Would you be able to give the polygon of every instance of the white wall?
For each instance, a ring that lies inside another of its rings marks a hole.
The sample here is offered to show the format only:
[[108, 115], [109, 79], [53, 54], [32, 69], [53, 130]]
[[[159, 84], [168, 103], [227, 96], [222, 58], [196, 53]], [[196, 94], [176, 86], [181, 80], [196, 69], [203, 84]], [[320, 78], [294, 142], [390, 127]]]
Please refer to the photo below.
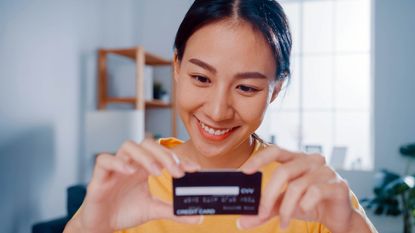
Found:
[[184, 17], [193, 0], [173, 0], [169, 1], [165, 0], [141, 0], [134, 2], [135, 6], [134, 8], [137, 9], [134, 20], [137, 22], [138, 29], [135, 33], [139, 43], [148, 51], [167, 58], [172, 58], [173, 52], [173, 46], [175, 35], [180, 23]]
[[[32, 222], [64, 216], [66, 211], [66, 188], [70, 185], [78, 182], [81, 175], [80, 158], [83, 144], [82, 137], [83, 116], [86, 106], [85, 82], [95, 79], [95, 52], [98, 46], [130, 46], [134, 44], [132, 31], [134, 27], [132, 0], [115, 1], [89, 0], [60, 1], [48, 0], [1, 0], [0, 5], [0, 176], [0, 232], [29, 232]], [[91, 98], [88, 106], [95, 106]]]
[[[146, 50], [150, 52], [165, 57], [163, 58], [172, 59], [173, 55], [173, 46], [176, 32], [187, 11], [193, 2], [193, 0], [175, 0], [171, 1], [161, 0], [142, 0], [140, 1], [136, 1], [137, 6], [134, 8], [138, 9], [135, 21], [139, 23], [138, 32], [139, 36], [137, 36], [139, 44], [143, 45]], [[170, 128], [170, 119], [165, 117], [170, 112], [167, 110], [150, 110], [146, 116], [147, 119], [154, 119], [150, 121], [146, 120], [146, 128], [147, 126], [152, 129], [155, 129], [163, 135], [170, 130], [161, 130]], [[183, 140], [188, 139], [188, 135], [181, 121], [178, 116], [177, 120], [178, 124], [178, 137]]]
[[415, 51], [415, 28], [413, 23], [415, 22], [415, 1], [411, 0], [387, 1], [389, 0], [376, 0], [375, 11], [375, 78], [374, 87], [375, 102], [374, 110], [375, 122], [375, 166], [378, 168], [383, 167], [387, 167], [396, 171], [403, 172], [406, 161], [398, 156], [398, 147], [404, 143], [415, 142], [415, 61], [414, 57]]
[[95, 109], [96, 50], [101, 47], [128, 47], [142, 44], [150, 51], [168, 58], [172, 56], [172, 50], [174, 35], [179, 23], [190, 5], [191, 0], [181, 1], [122, 0], [118, 1], [107, 0], [69, 1], [37, 0], [1, 0], [0, 5], [0, 183], [2, 188], [0, 201], [0, 232], [30, 232], [31, 224], [38, 221], [64, 216], [66, 211], [66, 188], [70, 185], [80, 182], [89, 174], [88, 163], [85, 163], [85, 112]]

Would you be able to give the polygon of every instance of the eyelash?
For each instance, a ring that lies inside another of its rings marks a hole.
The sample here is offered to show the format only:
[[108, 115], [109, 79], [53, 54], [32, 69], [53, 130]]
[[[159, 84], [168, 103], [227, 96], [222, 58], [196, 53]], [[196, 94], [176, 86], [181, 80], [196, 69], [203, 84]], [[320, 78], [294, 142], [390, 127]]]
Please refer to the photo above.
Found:
[[[243, 85], [238, 85], [237, 88], [243, 92], [248, 93], [255, 93], [259, 91], [258, 89], [251, 87]], [[244, 89], [246, 90], [243, 90]]]
[[[191, 77], [196, 81], [204, 84], [206, 83], [210, 83], [210, 80], [206, 77], [198, 75], [192, 75]], [[203, 80], [205, 81], [200, 81]]]
[[[238, 89], [245, 93], [253, 94], [254, 93], [258, 92], [259, 90], [255, 88], [249, 86], [243, 85], [238, 85], [237, 88]], [[202, 84], [206, 84], [212, 82], [209, 79], [209, 78], [203, 76], [197, 75], [191, 75], [192, 79], [193, 79], [197, 82], [201, 83]]]

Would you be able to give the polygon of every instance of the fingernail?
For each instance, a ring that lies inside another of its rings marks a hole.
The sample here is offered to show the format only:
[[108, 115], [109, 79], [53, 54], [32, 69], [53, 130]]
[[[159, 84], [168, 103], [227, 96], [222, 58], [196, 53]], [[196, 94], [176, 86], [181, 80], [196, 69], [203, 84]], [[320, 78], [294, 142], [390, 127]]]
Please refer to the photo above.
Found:
[[201, 214], [198, 224], [202, 224], [204, 220], [204, 216], [202, 215]]
[[136, 168], [133, 167], [129, 165], [125, 165], [124, 167], [126, 172], [129, 174], [132, 174], [136, 172]]
[[247, 174], [251, 174], [255, 172], [256, 171], [254, 167], [250, 166], [251, 167], [247, 167], [243, 169], [243, 172]]
[[202, 167], [198, 164], [192, 161], [188, 160], [183, 160], [185, 161], [181, 161], [186, 165], [186, 167], [192, 170], [200, 170], [201, 168]]
[[178, 156], [176, 154], [172, 153], [172, 156], [177, 165], [181, 164], [180, 163], [180, 160]]
[[183, 171], [179, 170], [178, 169], [176, 175], [179, 177], [183, 177], [185, 174]]
[[288, 225], [288, 224], [287, 220], [283, 219], [281, 219], [280, 222], [280, 228], [282, 229], [286, 229]]
[[239, 217], [236, 222], [236, 225], [237, 229], [242, 230], [244, 229], [241, 225]]
[[170, 174], [176, 177], [180, 177], [184, 176], [184, 172], [177, 166], [176, 165], [172, 166], [170, 170], [171, 170], [172, 174]]

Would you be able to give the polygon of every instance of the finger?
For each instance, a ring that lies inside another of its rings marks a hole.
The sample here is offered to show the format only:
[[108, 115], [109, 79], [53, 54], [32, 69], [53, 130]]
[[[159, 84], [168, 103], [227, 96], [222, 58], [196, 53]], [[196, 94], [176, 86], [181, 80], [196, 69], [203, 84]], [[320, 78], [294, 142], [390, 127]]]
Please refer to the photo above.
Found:
[[147, 150], [150, 151], [159, 163], [168, 170], [172, 174], [181, 174], [185, 171], [193, 172], [201, 168], [193, 162], [187, 160], [181, 159], [171, 151], [150, 139], [146, 139], [142, 142], [142, 146]]
[[299, 203], [299, 205], [303, 212], [310, 212], [316, 209], [319, 204], [320, 203], [326, 200], [331, 199], [343, 200], [347, 203], [350, 202], [349, 193], [349, 189], [347, 184], [344, 180], [340, 179], [334, 179], [329, 182], [317, 184], [312, 185], [307, 191], [304, 195]]
[[258, 216], [244, 215], [242, 216], [236, 220], [236, 227], [241, 230], [244, 230], [254, 228], [259, 226], [263, 224], [269, 220], [271, 218], [266, 218]]
[[261, 200], [261, 204], [262, 208], [266, 211], [271, 211], [270, 207], [274, 206], [274, 204], [280, 194], [283, 190], [284, 186], [285, 185], [292, 180], [306, 173], [316, 169], [324, 163], [322, 159], [315, 156], [307, 155], [302, 156], [297, 156], [297, 158], [282, 165], [278, 167], [272, 175], [271, 179], [266, 188], [266, 190], [263, 194]]
[[277, 161], [275, 162], [285, 163], [289, 161], [304, 155], [305, 154], [300, 153], [292, 152], [285, 150], [276, 146], [271, 146], [259, 152], [244, 164], [240, 169], [242, 171], [247, 174], [251, 174], [255, 172], [263, 166], [272, 162]]
[[96, 159], [96, 164], [94, 169], [93, 178], [94, 181], [99, 183], [103, 183], [108, 177], [111, 173], [116, 172], [127, 175], [132, 174], [136, 171], [136, 168], [135, 168], [124, 161], [123, 160], [112, 155], [110, 154], [104, 153], [99, 155], [98, 155]]
[[186, 158], [181, 158], [181, 165], [185, 171], [190, 172], [194, 172], [198, 171], [202, 169], [200, 165], [197, 163]]
[[271, 212], [264, 212], [260, 205], [258, 215], [244, 215], [237, 219], [236, 224], [237, 228], [240, 229], [249, 229], [257, 227], [265, 223], [271, 219], [271, 218], [276, 216], [278, 210], [281, 202], [282, 201], [282, 197], [280, 196], [276, 202], [275, 206], [273, 207]]
[[173, 208], [171, 204], [167, 203], [156, 198], [153, 198], [153, 203], [152, 208], [150, 208], [149, 216], [149, 220], [164, 219], [168, 219], [179, 222], [187, 224], [201, 224], [203, 220], [203, 216], [200, 215], [196, 216], [177, 216], [173, 214]]
[[318, 184], [323, 182], [327, 182], [327, 181], [336, 177], [335, 173], [327, 167], [322, 167], [322, 168], [313, 172], [308, 173], [305, 175], [295, 180], [288, 184], [287, 189], [285, 193], [279, 210], [279, 214], [281, 221], [281, 226], [287, 226], [294, 213], [297, 208], [299, 202], [302, 197], [310, 186], [314, 184]]
[[180, 166], [179, 167], [180, 161], [176, 155], [164, 148], [160, 145], [150, 139], [145, 139], [142, 143], [143, 148], [151, 153], [153, 157], [157, 160], [157, 162], [161, 164], [163, 168], [166, 168], [172, 176], [176, 177], [180, 177], [184, 175], [184, 172]]
[[159, 165], [157, 160], [152, 157], [151, 152], [148, 151], [142, 147], [135, 143], [131, 141], [127, 141], [129, 142], [125, 142], [121, 148], [118, 153], [123, 154], [129, 157], [134, 161], [140, 165], [147, 171], [151, 174], [157, 176], [161, 174], [161, 170], [160, 165]]

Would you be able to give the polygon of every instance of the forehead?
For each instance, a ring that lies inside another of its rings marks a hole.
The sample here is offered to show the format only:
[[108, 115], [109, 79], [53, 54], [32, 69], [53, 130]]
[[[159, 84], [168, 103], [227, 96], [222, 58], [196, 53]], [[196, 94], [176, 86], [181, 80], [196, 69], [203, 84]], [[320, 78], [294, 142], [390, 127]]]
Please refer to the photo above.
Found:
[[252, 25], [243, 21], [228, 20], [211, 23], [199, 29], [191, 36], [187, 42], [183, 60], [186, 61], [192, 58], [199, 58], [219, 69], [224, 68], [238, 72], [243, 71], [263, 71], [267, 76], [274, 77], [276, 70], [276, 64], [273, 56], [271, 47], [266, 41], [262, 33], [254, 29]]

